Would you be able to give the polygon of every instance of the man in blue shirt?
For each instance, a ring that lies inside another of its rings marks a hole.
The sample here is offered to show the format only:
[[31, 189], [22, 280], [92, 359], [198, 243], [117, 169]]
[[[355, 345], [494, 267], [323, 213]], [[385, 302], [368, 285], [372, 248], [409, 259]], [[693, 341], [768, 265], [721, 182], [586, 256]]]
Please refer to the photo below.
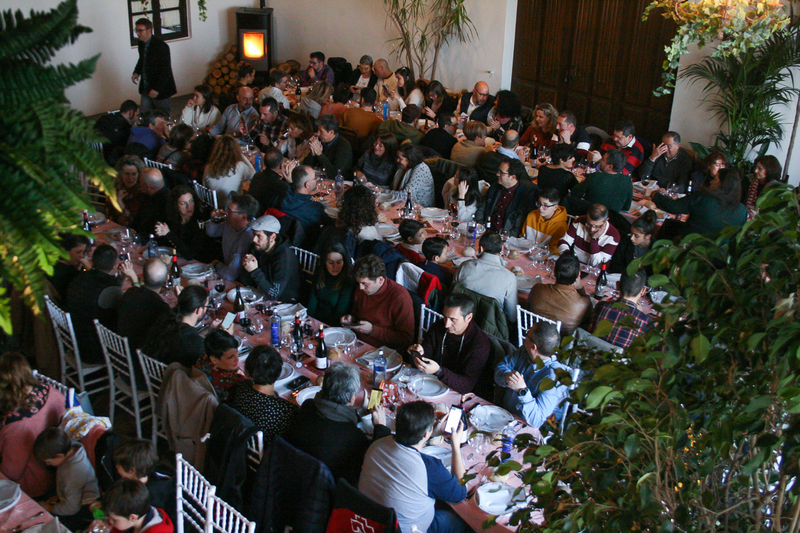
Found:
[[[569, 373], [570, 367], [558, 362], [554, 353], [560, 343], [560, 337], [555, 325], [545, 322], [540, 322], [533, 325], [528, 332], [521, 348], [506, 357], [497, 367], [495, 374], [495, 381], [503, 390], [503, 406], [508, 410], [521, 416], [532, 426], [537, 428], [541, 427], [550, 415], [555, 414], [558, 420], [561, 415], [559, 406], [569, 393], [568, 386], [558, 383], [556, 371], [561, 370]], [[554, 386], [545, 390], [539, 390], [546, 377], [554, 382]]]
[[461, 423], [451, 436], [452, 460], [450, 473], [438, 458], [420, 453], [432, 434], [436, 419], [433, 405], [422, 401], [417, 401], [402, 405], [397, 411], [396, 426], [396, 435], [384, 437], [373, 443], [367, 451], [359, 480], [358, 490], [382, 505], [395, 509], [401, 531], [411, 531], [414, 524], [420, 531], [431, 533], [454, 532], [466, 532], [471, 530], [451, 509], [435, 509], [435, 501], [460, 502], [466, 498], [466, 488], [458, 482], [466, 474], [460, 447], [465, 437], [465, 428]]
[[332, 225], [334, 221], [325, 211], [325, 205], [312, 199], [312, 195], [317, 192], [317, 180], [314, 169], [306, 165], [299, 165], [292, 170], [292, 179], [293, 189], [284, 199], [281, 205], [281, 211], [297, 219], [306, 231], [317, 231], [321, 225]]

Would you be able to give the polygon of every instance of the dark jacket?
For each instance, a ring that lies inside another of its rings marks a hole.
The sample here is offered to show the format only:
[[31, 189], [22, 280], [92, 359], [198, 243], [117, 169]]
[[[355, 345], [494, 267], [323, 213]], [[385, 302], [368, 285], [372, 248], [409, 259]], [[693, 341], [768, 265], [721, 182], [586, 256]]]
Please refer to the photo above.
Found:
[[442, 157], [446, 159], [450, 159], [453, 146], [458, 142], [455, 136], [451, 135], [443, 128], [433, 128], [426, 133], [419, 143], [421, 146], [430, 148], [437, 152]]
[[[351, 86], [355, 85], [361, 76], [361, 70], [355, 69], [350, 76], [347, 82], [348, 85]], [[374, 73], [371, 73], [367, 87], [374, 89], [377, 82], [377, 77]]]
[[505, 155], [495, 151], [487, 151], [479, 157], [474, 168], [478, 174], [478, 178], [485, 181], [491, 185], [493, 185], [498, 182], [497, 173], [502, 162], [507, 161], [509, 164], [509, 171], [516, 176], [519, 182], [532, 183], [525, 167], [521, 160], [514, 158], [510, 158]]
[[[536, 186], [523, 182], [519, 182], [518, 187], [510, 203], [505, 216], [504, 229], [513, 231], [513, 235], [519, 235], [529, 212], [534, 209], [538, 200], [536, 192]], [[476, 213], [476, 221], [484, 223], [490, 218], [500, 197], [503, 188], [498, 182], [490, 187], [486, 200], [478, 209]]]
[[251, 249], [250, 253], [254, 255], [259, 266], [250, 273], [243, 269], [239, 280], [244, 284], [255, 287], [269, 299], [287, 302], [298, 298], [300, 286], [300, 267], [297, 257], [283, 237], [279, 235], [272, 251], [268, 253]]
[[140, 209], [131, 225], [143, 239], [142, 243], [146, 243], [150, 234], [155, 234], [155, 226], [157, 222], [166, 222], [170, 202], [169, 197], [170, 192], [166, 185], [152, 196], [142, 194]]
[[352, 148], [349, 143], [341, 134], [338, 134], [330, 143], [324, 144], [322, 152], [318, 157], [311, 153], [306, 157], [303, 163], [310, 166], [317, 166], [321, 167], [329, 179], [334, 179], [338, 171], [341, 171], [345, 179], [350, 179], [353, 163], [353, 159]]
[[281, 205], [280, 210], [298, 220], [306, 231], [314, 230], [315, 232], [321, 225], [332, 225], [334, 221], [325, 211], [325, 206], [321, 203], [313, 200], [310, 195], [296, 193], [295, 191], [290, 191], [284, 199]]
[[655, 194], [652, 200], [658, 208], [672, 214], [689, 214], [686, 222], [682, 229], [684, 235], [692, 233], [705, 234], [713, 234], [718, 232], [728, 225], [742, 226], [747, 220], [747, 210], [741, 202], [729, 208], [725, 208], [717, 198], [711, 194], [699, 192], [677, 199], [673, 199], [661, 194]]
[[103, 144], [103, 154], [109, 164], [114, 164], [124, 149], [130, 135], [131, 129], [131, 125], [126, 118], [118, 112], [116, 113], [107, 113], [103, 115], [96, 121], [94, 126], [96, 130], [106, 138], [109, 142]]
[[192, 219], [185, 224], [182, 224], [178, 221], [171, 221], [168, 223], [170, 230], [165, 236], [157, 238], [159, 244], [175, 249], [178, 256], [188, 261], [195, 260], [203, 262], [210, 262], [221, 256], [221, 250], [217, 242], [208, 236], [205, 231], [199, 228], [196, 220]]
[[283, 438], [277, 436], [269, 446], [265, 448], [260, 467], [253, 484], [244, 514], [257, 524], [256, 533], [271, 533], [284, 531], [286, 526], [291, 526], [294, 533], [321, 533], [325, 532], [332, 505], [335, 483], [330, 471], [326, 465], [317, 459], [287, 443]]
[[64, 306], [66, 311], [70, 313], [80, 352], [82, 363], [100, 364], [104, 362], [102, 350], [93, 320], [98, 319], [102, 324], [112, 330], [116, 330], [117, 318], [117, 306], [122, 293], [118, 280], [115, 276], [93, 269], [77, 275], [68, 286]]
[[248, 193], [256, 199], [259, 203], [259, 207], [261, 214], [270, 208], [277, 208], [279, 209], [284, 199], [290, 190], [290, 185], [278, 174], [271, 169], [266, 169], [255, 174], [251, 181]]
[[163, 99], [173, 96], [177, 92], [171, 66], [170, 50], [168, 45], [154, 34], [149, 41], [147, 48], [147, 58], [144, 57], [146, 43], [139, 41], [138, 45], [139, 59], [133, 72], [142, 76], [139, 85], [139, 94], [148, 94], [151, 89], [158, 92], [156, 99]]
[[[489, 95], [485, 103], [475, 108], [469, 116], [467, 120], [473, 120], [481, 122], [488, 125], [488, 113], [493, 108], [495, 99], [494, 95]], [[461, 113], [466, 113], [469, 108], [471, 99], [474, 94], [470, 91], [465, 93], [461, 96], [460, 105], [460, 109]]]
[[[145, 287], [132, 287], [123, 294], [119, 308], [117, 334], [128, 338], [132, 357], [136, 358], [136, 350], [143, 345], [153, 324], [170, 312], [170, 306], [161, 298], [158, 293]], [[137, 373], [137, 386], [139, 376]]]

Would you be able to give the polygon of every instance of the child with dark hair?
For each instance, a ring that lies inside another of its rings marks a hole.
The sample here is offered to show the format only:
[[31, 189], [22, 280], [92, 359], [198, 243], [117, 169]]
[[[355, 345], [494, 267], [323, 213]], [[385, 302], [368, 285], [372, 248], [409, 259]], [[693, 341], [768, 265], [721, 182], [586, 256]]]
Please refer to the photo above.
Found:
[[175, 508], [175, 485], [173, 479], [156, 471], [159, 459], [156, 447], [149, 440], [133, 439], [123, 443], [114, 450], [113, 455], [114, 464], [117, 472], [122, 479], [138, 481], [144, 484], [149, 491], [152, 505], [167, 512], [170, 517], [174, 518]]
[[36, 457], [47, 465], [56, 468], [56, 496], [40, 503], [46, 510], [59, 517], [60, 521], [70, 530], [75, 531], [85, 528], [91, 522], [92, 516], [89, 507], [100, 495], [96, 474], [83, 446], [79, 443], [72, 441], [63, 429], [56, 427], [50, 427], [39, 434], [34, 443], [33, 450]]
[[421, 245], [427, 234], [422, 223], [412, 219], [403, 219], [399, 226], [399, 230], [401, 242], [396, 245], [396, 249], [405, 257], [414, 264], [420, 266], [424, 263], [425, 259], [421, 252]]
[[442, 269], [441, 265], [447, 262], [447, 241], [441, 237], [436, 236], [425, 239], [422, 245], [422, 251], [425, 257], [425, 261], [421, 266], [424, 271], [437, 277], [440, 281], [445, 291], [451, 286], [453, 275]]
[[122, 479], [114, 484], [102, 497], [102, 507], [112, 528], [111, 533], [120, 533], [124, 532], [135, 533], [174, 533], [174, 524], [163, 510], [151, 505], [151, 498], [147, 487], [139, 481], [127, 479]]

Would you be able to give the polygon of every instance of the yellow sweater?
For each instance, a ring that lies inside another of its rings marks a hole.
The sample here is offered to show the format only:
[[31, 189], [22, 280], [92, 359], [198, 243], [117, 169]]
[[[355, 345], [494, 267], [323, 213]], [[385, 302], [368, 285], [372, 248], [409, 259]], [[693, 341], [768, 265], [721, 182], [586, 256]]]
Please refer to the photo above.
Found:
[[560, 240], [565, 234], [567, 230], [568, 219], [566, 207], [558, 206], [552, 217], [548, 220], [544, 220], [540, 215], [538, 209], [532, 211], [528, 214], [522, 236], [529, 240], [535, 240], [536, 242], [549, 244], [550, 253], [558, 254], [558, 244]]

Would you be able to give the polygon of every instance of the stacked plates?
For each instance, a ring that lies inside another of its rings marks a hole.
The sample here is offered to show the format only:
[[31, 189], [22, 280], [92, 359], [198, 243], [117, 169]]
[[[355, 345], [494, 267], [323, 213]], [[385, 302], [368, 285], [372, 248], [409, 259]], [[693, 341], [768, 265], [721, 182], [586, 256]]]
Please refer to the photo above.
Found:
[[332, 327], [324, 329], [324, 337], [326, 345], [329, 346], [354, 345], [356, 341], [356, 335], [352, 330], [338, 327]]
[[420, 212], [422, 217], [429, 218], [436, 220], [440, 220], [445, 218], [448, 214], [448, 210], [437, 208], [422, 208]]
[[[239, 288], [242, 298], [248, 303], [253, 303], [263, 299], [263, 295], [256, 290], [248, 287], [241, 287]], [[233, 303], [236, 297], [236, 288], [232, 288], [227, 294], [227, 297], [229, 301]]]
[[9, 480], [0, 480], [0, 514], [12, 508], [17, 504], [21, 497], [22, 492], [19, 484]]
[[495, 405], [476, 405], [470, 412], [470, 422], [475, 429], [482, 431], [489, 431], [493, 432], [500, 431], [509, 423], [514, 421], [514, 416], [505, 410]]
[[[384, 355], [387, 361], [387, 372], [391, 372], [399, 369], [402, 365], [402, 358], [396, 351], [386, 347], [380, 348], [384, 351]], [[366, 353], [356, 359], [356, 362], [366, 367], [372, 369], [374, 361], [378, 354], [378, 349]]]
[[296, 313], [300, 313], [300, 319], [303, 320], [307, 317], [307, 309], [300, 304], [291, 304], [290, 303], [277, 305], [274, 309], [274, 313], [276, 313], [280, 316], [282, 321], [293, 320]]
[[399, 229], [398, 227], [388, 223], [378, 223], [375, 227], [380, 235], [385, 238], [389, 239], [396, 238], [400, 236]]
[[213, 268], [211, 265], [200, 263], [193, 263], [185, 265], [181, 270], [181, 274], [183, 278], [190, 279], [194, 279], [201, 278], [205, 277], [213, 272]]

